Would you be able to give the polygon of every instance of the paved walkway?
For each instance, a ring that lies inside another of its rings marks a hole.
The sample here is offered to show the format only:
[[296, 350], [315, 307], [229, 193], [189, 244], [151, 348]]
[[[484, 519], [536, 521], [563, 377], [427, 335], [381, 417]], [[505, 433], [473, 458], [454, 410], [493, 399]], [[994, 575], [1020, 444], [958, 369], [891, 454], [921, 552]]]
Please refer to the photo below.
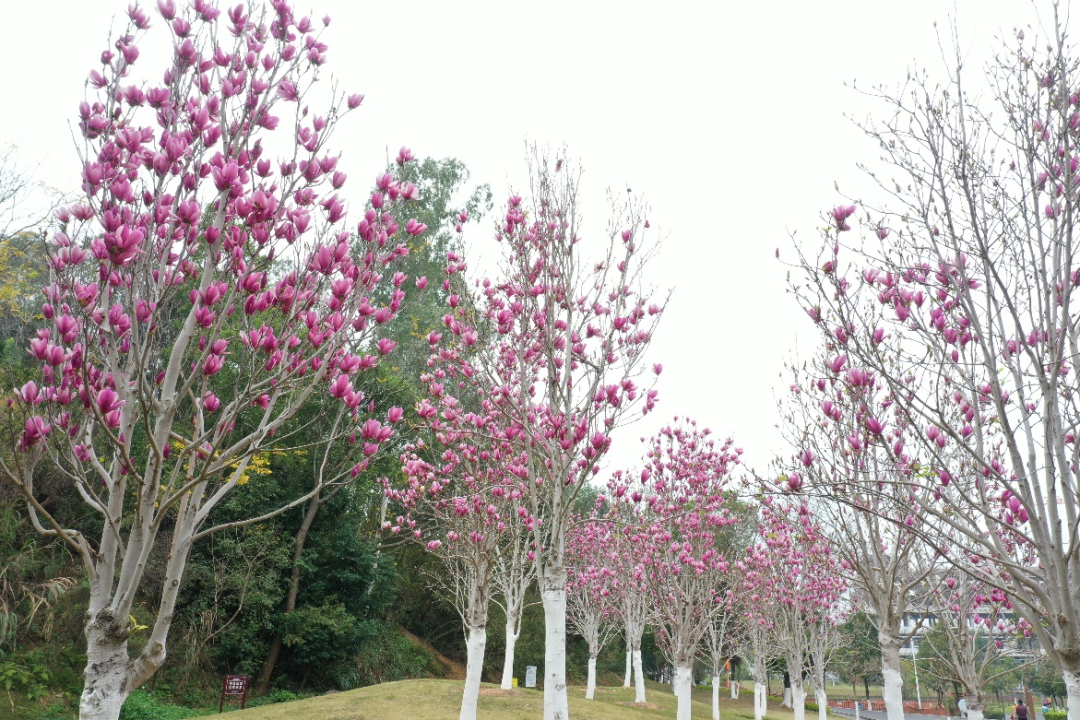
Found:
[[[869, 720], [887, 720], [887, 713], [884, 711], [877, 711], [861, 710], [859, 714], [860, 720], [864, 719]], [[905, 713], [905, 720], [940, 720], [941, 716], [930, 715], [918, 713]], [[829, 707], [830, 712], [853, 718], [855, 717], [855, 711], [851, 709]], [[1036, 711], [1030, 714], [1033, 720], [1043, 720], [1043, 716], [1040, 711]], [[808, 719], [812, 715], [808, 711], [807, 715]], [[953, 717], [949, 720], [960, 720], [957, 718]]]
[[[888, 714], [884, 711], [860, 710], [859, 715], [860, 719], [873, 720], [887, 720]], [[937, 716], [923, 714], [905, 713], [905, 720], [938, 720]], [[829, 707], [830, 712], [854, 718], [856, 715], [854, 709]]]

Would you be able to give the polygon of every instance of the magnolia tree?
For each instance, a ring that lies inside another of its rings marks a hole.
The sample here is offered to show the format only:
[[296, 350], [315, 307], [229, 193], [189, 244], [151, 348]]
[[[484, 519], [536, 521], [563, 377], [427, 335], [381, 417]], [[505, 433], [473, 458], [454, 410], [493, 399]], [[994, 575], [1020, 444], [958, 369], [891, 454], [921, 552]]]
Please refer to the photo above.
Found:
[[618, 625], [614, 602], [617, 598], [612, 594], [610, 585], [614, 571], [604, 564], [613, 529], [611, 525], [593, 520], [573, 525], [567, 539], [568, 577], [568, 619], [575, 631], [586, 641], [589, 653], [586, 699], [594, 699], [596, 683], [596, 659], [603, 648], [618, 632]]
[[515, 648], [520, 633], [526, 595], [535, 579], [535, 565], [531, 529], [521, 522], [508, 523], [502, 541], [499, 545], [492, 574], [494, 589], [492, 599], [503, 611], [506, 622], [503, 672], [501, 678], [501, 689], [509, 689], [513, 687]]
[[[524, 470], [524, 460], [497, 414], [486, 400], [480, 403], [483, 412], [468, 412], [455, 400], [446, 397], [442, 415], [420, 414], [429, 420], [434, 442], [409, 447], [403, 458], [407, 486], [396, 490], [387, 483], [387, 497], [409, 509], [407, 514], [388, 522], [390, 533], [411, 532], [418, 541], [425, 537], [424, 526], [428, 525], [427, 549], [442, 558], [446, 574], [440, 581], [462, 617], [467, 643], [467, 673], [460, 714], [461, 720], [475, 720], [482, 675], [489, 607], [495, 574], [501, 557], [519, 550], [520, 534], [510, 531], [518, 521], [515, 512], [525, 494], [518, 477]], [[425, 375], [430, 395], [442, 396], [440, 377], [436, 373]], [[422, 459], [421, 453], [435, 456], [430, 460]]]
[[715, 617], [728, 608], [722, 587], [727, 580], [729, 564], [724, 552], [731, 549], [725, 540], [736, 517], [730, 511], [731, 500], [728, 483], [741, 454], [730, 439], [716, 444], [708, 429], [699, 429], [694, 421], [675, 422], [647, 442], [645, 466], [640, 475], [641, 494], [634, 492], [637, 483], [619, 483], [630, 475], [613, 475], [612, 494], [617, 502], [632, 502], [640, 496], [642, 525], [634, 531], [635, 554], [641, 557], [644, 568], [643, 578], [651, 600], [651, 617], [660, 646], [674, 667], [674, 687], [678, 700], [677, 718], [690, 720], [693, 665], [700, 644]]
[[[752, 658], [751, 673], [754, 683], [754, 720], [763, 720], [767, 709], [767, 664], [776, 654], [771, 643], [773, 636], [773, 620], [767, 613], [759, 612], [762, 595], [756, 592], [743, 593], [741, 621], [745, 627], [740, 648], [740, 656]], [[746, 572], [745, 565], [738, 570]], [[754, 578], [748, 578], [752, 583]]]
[[[699, 649], [699, 653], [711, 669], [712, 693], [712, 720], [720, 720], [720, 705], [719, 700], [721, 680], [721, 672], [730, 665], [736, 641], [735, 635], [739, 628], [738, 617], [739, 609], [732, 591], [728, 590], [720, 599], [723, 609], [714, 615], [706, 630]], [[732, 699], [736, 699], [734, 687], [732, 683]]]
[[606, 563], [613, 571], [610, 586], [617, 614], [621, 620], [626, 649], [626, 666], [623, 687], [629, 688], [633, 680], [636, 703], [646, 703], [646, 692], [642, 664], [641, 643], [649, 613], [650, 603], [648, 591], [644, 583], [644, 567], [639, 556], [635, 555], [636, 547], [632, 540], [633, 528], [637, 526], [636, 514], [639, 509], [625, 504], [615, 504], [612, 508], [613, 520], [620, 528], [618, 532], [612, 534], [608, 546]]
[[746, 591], [756, 593], [760, 598], [757, 612], [769, 614], [772, 620], [773, 644], [785, 659], [791, 685], [792, 704], [795, 720], [804, 720], [806, 692], [803, 679], [813, 670], [811, 635], [823, 627], [819, 622], [830, 615], [846, 590], [846, 585], [839, 570], [839, 561], [833, 552], [830, 542], [814, 519], [806, 502], [790, 505], [775, 502], [767, 495], [762, 506], [758, 541], [740, 569], [745, 568], [744, 580]]
[[[322, 111], [308, 104], [328, 51], [310, 17], [295, 16], [285, 1], [250, 12], [241, 4], [224, 15], [201, 0], [179, 13], [170, 0], [158, 3], [172, 52], [167, 67], [144, 81], [137, 76], [138, 44], [151, 22], [136, 6], [129, 9], [129, 27], [104, 53], [89, 78], [90, 97], [79, 106], [84, 198], [61, 212], [49, 242], [49, 276], [42, 312], [47, 322], [30, 345], [41, 366], [41, 378], [24, 386], [11, 402], [26, 418], [14, 460], [0, 460], [0, 475], [24, 494], [34, 528], [64, 541], [84, 564], [90, 592], [85, 625], [88, 658], [80, 708], [81, 718], [116, 718], [126, 697], [160, 668], [191, 544], [216, 530], [210, 514], [238, 486], [254, 454], [286, 446], [297, 409], [314, 393], [327, 393], [350, 409], [325, 443], [363, 433], [358, 471], [391, 430], [369, 416], [351, 382], [393, 348], [380, 334], [401, 305], [404, 277], [392, 274], [392, 263], [407, 252], [399, 238], [425, 229], [395, 217], [399, 205], [416, 191], [384, 174], [360, 223], [347, 226], [341, 187], [347, 181], [327, 143], [343, 114], [359, 105], [361, 96], [329, 98]], [[65, 526], [43, 506], [35, 492], [35, 468], [46, 458], [64, 473], [95, 518], [84, 527]], [[152, 556], [159, 552], [164, 566], [145, 645], [133, 658], [129, 653], [132, 609]], [[287, 505], [302, 504], [317, 488]], [[371, 303], [377, 290], [388, 302]]]
[[815, 691], [815, 701], [818, 706], [819, 720], [827, 720], [827, 711], [826, 670], [832, 662], [837, 652], [843, 645], [843, 638], [839, 628], [846, 618], [845, 607], [837, 603], [825, 612], [820, 612], [808, 628], [808, 645], [811, 662], [811, 670]]
[[[639, 274], [650, 254], [642, 243], [648, 227], [641, 206], [633, 202], [614, 203], [606, 250], [590, 261], [583, 256], [578, 199], [579, 175], [561, 159], [551, 162], [536, 155], [531, 165], [532, 203], [511, 196], [496, 236], [504, 251], [499, 278], [483, 281], [469, 302], [456, 292], [449, 297], [444, 333], [431, 333], [434, 372], [446, 375], [442, 396], [423, 402], [420, 413], [455, 412], [449, 405], [456, 395], [471, 395], [489, 402], [504, 419], [506, 431], [524, 456], [519, 476], [525, 493], [517, 512], [533, 533], [536, 573], [545, 614], [544, 715], [546, 720], [568, 717], [565, 664], [566, 626], [566, 540], [572, 506], [583, 484], [600, 469], [597, 464], [610, 447], [610, 432], [630, 420], [634, 408], [652, 409], [658, 393], [637, 385], [645, 371], [644, 356], [662, 308], [649, 302]], [[466, 265], [451, 255], [446, 286], [469, 290], [459, 278]]]
[[[932, 631], [925, 635], [920, 647], [927, 647], [937, 660], [932, 665], [942, 667], [948, 674], [948, 679], [959, 684], [960, 691], [966, 701], [969, 720], [982, 720], [986, 685], [997, 677], [1017, 670], [1012, 663], [1002, 664], [1000, 660], [1018, 651], [1016, 638], [1031, 635], [1024, 619], [1016, 620], [1013, 616], [1011, 603], [1000, 589], [988, 587], [967, 574], [956, 573], [944, 580], [930, 599], [929, 608], [937, 618]], [[993, 573], [990, 568], [982, 568], [977, 574]]]
[[[902, 92], [878, 92], [890, 120], [866, 130], [879, 143], [890, 170], [882, 189], [890, 199], [885, 207], [846, 205], [834, 209], [821, 257], [804, 257], [806, 283], [797, 291], [823, 331], [842, 326], [849, 335], [848, 352], [890, 388], [898, 410], [917, 432], [924, 471], [903, 480], [935, 495], [924, 507], [945, 536], [962, 537], [975, 553], [1005, 572], [977, 578], [1005, 591], [1062, 674], [1068, 692], [1070, 720], [1080, 720], [1080, 506], [1074, 358], [1080, 346], [1080, 327], [1074, 305], [1080, 262], [1074, 224], [1078, 208], [1077, 144], [1080, 139], [1080, 70], [1054, 2], [1046, 37], [1027, 39], [1022, 31], [1005, 40], [987, 74], [991, 90], [988, 101], [968, 95], [959, 52], [947, 82], [937, 86], [919, 73]], [[856, 216], [865, 217], [865, 234], [850, 230]]]
[[904, 615], [913, 606], [920, 606], [927, 593], [928, 583], [941, 563], [938, 553], [920, 537], [927, 524], [925, 508], [934, 496], [908, 482], [923, 470], [905, 448], [915, 433], [899, 412], [889, 387], [872, 372], [852, 364], [846, 351], [850, 334], [841, 327], [835, 327], [826, 344], [826, 352], [808, 367], [793, 370], [792, 394], [783, 409], [789, 442], [801, 449], [781, 479], [782, 489], [818, 498], [814, 506], [816, 520], [827, 532], [840, 563], [836, 569], [856, 591], [856, 599], [868, 606], [877, 627], [883, 674], [883, 695], [889, 720], [903, 720], [900, 650], [919, 629], [919, 624], [902, 630]]

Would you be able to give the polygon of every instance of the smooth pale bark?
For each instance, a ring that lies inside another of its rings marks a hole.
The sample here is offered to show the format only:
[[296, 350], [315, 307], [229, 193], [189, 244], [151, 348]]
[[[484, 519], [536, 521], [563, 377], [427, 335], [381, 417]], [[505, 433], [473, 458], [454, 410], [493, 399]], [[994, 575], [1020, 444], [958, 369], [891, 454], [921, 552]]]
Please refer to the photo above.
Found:
[[792, 688], [789, 686], [785, 686], [783, 693], [782, 706], [790, 709], [793, 707]]
[[505, 634], [505, 641], [504, 664], [501, 680], [501, 689], [511, 689], [513, 686], [513, 672], [516, 641], [519, 635], [515, 632], [516, 628], [514, 621], [511, 620], [506, 623]]
[[1080, 671], [1073, 671], [1066, 668], [1063, 672], [1063, 678], [1066, 689], [1067, 697], [1067, 716], [1068, 720], [1080, 720]]
[[84, 685], [80, 702], [79, 720], [117, 720], [123, 705], [130, 692], [128, 688], [128, 668], [127, 637], [117, 637], [108, 630], [112, 623], [97, 622], [88, 624], [85, 633], [87, 640], [87, 664], [84, 673]]
[[794, 715], [794, 720], [805, 720], [805, 707], [806, 693], [802, 681], [793, 679], [791, 689], [792, 703], [792, 707]]
[[883, 646], [882, 651], [883, 670], [883, 688], [882, 692], [888, 720], [904, 720], [902, 693], [902, 679], [898, 648], [891, 648], [889, 652]]
[[544, 716], [544, 720], [569, 720], [565, 665], [566, 661], [566, 571], [564, 567], [549, 567], [544, 570], [541, 595], [545, 618]]
[[467, 643], [467, 672], [460, 713], [459, 720], [476, 720], [477, 705], [483, 668], [484, 651], [486, 646], [486, 627], [481, 627], [469, 628]]
[[588, 675], [587, 682], [586, 699], [590, 700], [594, 699], [596, 683], [596, 656], [589, 657], [588, 666]]
[[767, 707], [766, 698], [766, 687], [763, 683], [755, 681], [754, 692], [755, 690], [754, 705], [754, 714], [755, 720], [762, 720], [766, 712]]
[[623, 686], [625, 688], [630, 688], [632, 679], [633, 655], [632, 651], [628, 647], [626, 654], [626, 659], [625, 674]]
[[[635, 703], [646, 703], [646, 692], [642, 664], [642, 657], [640, 649], [633, 651], [633, 663], [635, 682]], [[1073, 720], [1073, 718], [1068, 719]]]
[[677, 720], [691, 720], [693, 671], [691, 666], [676, 666], [674, 672], [674, 682], [675, 692], [677, 699]]
[[[966, 713], [968, 720], [983, 720], [983, 699], [978, 693], [964, 694], [966, 706]], [[1028, 717], [1034, 720], [1033, 710]]]
[[741, 686], [739, 681], [731, 680], [730, 683], [730, 696], [732, 700], [738, 700]]
[[713, 720], [720, 720], [720, 716], [719, 695], [721, 679], [720, 674], [713, 674], [712, 679], [712, 716]]
[[827, 696], [824, 688], [823, 683], [819, 683], [816, 689], [816, 699], [818, 707], [819, 720], [827, 720]]

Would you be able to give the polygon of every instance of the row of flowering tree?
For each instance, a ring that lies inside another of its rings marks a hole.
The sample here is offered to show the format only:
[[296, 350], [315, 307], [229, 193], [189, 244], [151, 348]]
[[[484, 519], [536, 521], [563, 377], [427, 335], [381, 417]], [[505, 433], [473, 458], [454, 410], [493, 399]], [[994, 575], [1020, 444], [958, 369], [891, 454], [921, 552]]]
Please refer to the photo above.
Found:
[[733, 510], [733, 477], [741, 452], [730, 439], [717, 443], [706, 429], [698, 428], [694, 421], [677, 422], [664, 429], [647, 443], [644, 466], [639, 475], [617, 473], [609, 484], [615, 501], [635, 504], [632, 514], [638, 524], [629, 532], [633, 555], [642, 559], [642, 581], [652, 607], [650, 617], [658, 644], [674, 669], [674, 687], [678, 702], [678, 720], [690, 720], [693, 666], [704, 640], [718, 617], [729, 611], [729, 557], [738, 544], [733, 542], [731, 528], [739, 517]]
[[[545, 614], [544, 715], [547, 720], [568, 717], [565, 671], [568, 574], [567, 542], [574, 522], [573, 507], [582, 487], [599, 471], [598, 463], [611, 446], [610, 434], [638, 413], [652, 410], [658, 393], [639, 382], [660, 372], [660, 366], [646, 367], [645, 354], [663, 307], [650, 301], [640, 272], [651, 251], [644, 242], [649, 226], [642, 206], [631, 200], [615, 202], [605, 249], [589, 260], [583, 254], [578, 200], [580, 173], [563, 158], [548, 158], [534, 150], [530, 160], [532, 202], [515, 195], [509, 199], [495, 235], [504, 251], [497, 276], [472, 283], [465, 279], [466, 263], [450, 253], [443, 287], [450, 292], [442, 328], [428, 335], [432, 353], [424, 380], [428, 394], [416, 407], [418, 417], [434, 436], [429, 450], [443, 461], [439, 472], [455, 484], [472, 483], [465, 493], [440, 486], [445, 502], [458, 503], [468, 495], [475, 506], [500, 515], [493, 531], [504, 532], [516, 522], [530, 534], [529, 551]], [[430, 470], [420, 467], [421, 482], [413, 479], [418, 462], [434, 462], [405, 457], [412, 497], [395, 496], [406, 503], [438, 504], [431, 492]], [[450, 524], [410, 528], [416, 517], [404, 516], [389, 529], [419, 533], [434, 550], [449, 540]], [[465, 447], [475, 448], [475, 468], [454, 467]], [[482, 445], [493, 439], [503, 444], [499, 461]], [[504, 514], [490, 498], [498, 492], [511, 505]], [[466, 692], [467, 699], [474, 694], [479, 675]], [[495, 471], [487, 466], [498, 462], [509, 463]]]

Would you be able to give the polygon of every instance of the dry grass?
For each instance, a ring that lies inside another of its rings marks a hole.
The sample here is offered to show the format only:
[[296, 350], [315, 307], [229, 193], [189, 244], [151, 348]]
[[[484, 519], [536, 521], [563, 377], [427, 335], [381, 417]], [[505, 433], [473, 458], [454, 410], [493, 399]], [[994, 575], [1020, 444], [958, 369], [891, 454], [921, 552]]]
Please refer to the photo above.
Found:
[[[316, 698], [249, 709], [242, 713], [245, 720], [455, 720], [459, 714], [462, 683], [454, 680], [418, 679], [382, 684], [347, 692], [329, 694]], [[570, 714], [573, 720], [654, 720], [674, 718], [677, 703], [669, 687], [648, 683], [647, 703], [638, 706], [633, 703], [633, 690], [619, 687], [597, 687], [595, 701], [584, 700], [584, 687], [570, 687]], [[501, 690], [495, 685], [484, 684], [480, 692], [478, 720], [537, 720], [543, 716], [543, 691], [527, 689]], [[722, 720], [753, 720], [752, 690], [737, 701], [731, 701], [725, 692], [721, 696]], [[711, 716], [711, 691], [705, 687], [695, 689], [692, 715], [695, 720], [709, 720]], [[772, 720], [793, 720], [792, 713], [771, 702], [767, 719]], [[807, 720], [816, 720], [817, 713], [807, 713]]]

